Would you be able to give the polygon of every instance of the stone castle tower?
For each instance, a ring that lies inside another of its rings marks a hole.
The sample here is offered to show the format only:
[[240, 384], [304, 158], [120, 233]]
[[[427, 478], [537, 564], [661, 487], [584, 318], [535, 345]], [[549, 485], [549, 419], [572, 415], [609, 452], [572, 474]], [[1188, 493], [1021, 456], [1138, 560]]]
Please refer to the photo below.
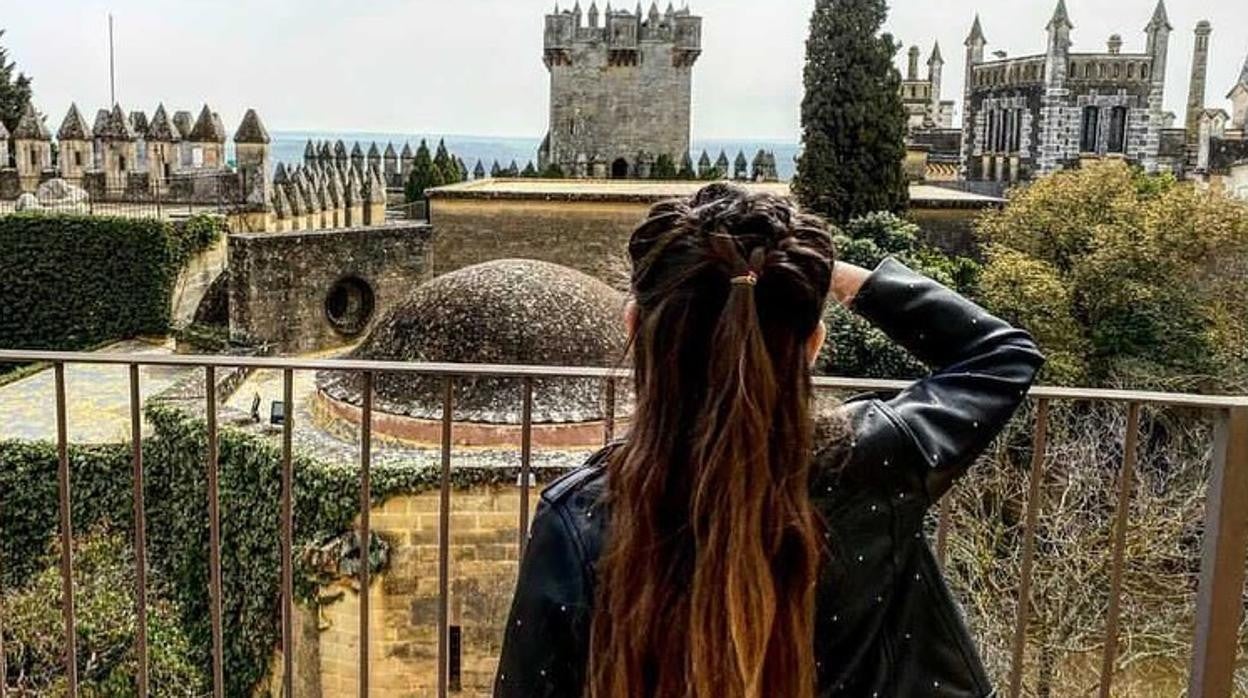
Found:
[[1187, 109], [1185, 125], [1187, 132], [1189, 143], [1195, 143], [1198, 137], [1201, 116], [1205, 109], [1205, 104], [1210, 38], [1212, 27], [1208, 21], [1202, 20], [1197, 25], [1195, 31], [1195, 40], [1190, 79]]
[[669, 5], [664, 13], [654, 3], [646, 14], [639, 3], [634, 12], [614, 10], [608, 4], [601, 16], [595, 0], [584, 16], [578, 0], [573, 9], [547, 15], [545, 22], [544, 61], [551, 75], [549, 130], [538, 157], [542, 169], [555, 164], [569, 177], [646, 177], [658, 156], [667, 155], [677, 164], [688, 155], [690, 142], [691, 88], [692, 69], [700, 54], [702, 18]]

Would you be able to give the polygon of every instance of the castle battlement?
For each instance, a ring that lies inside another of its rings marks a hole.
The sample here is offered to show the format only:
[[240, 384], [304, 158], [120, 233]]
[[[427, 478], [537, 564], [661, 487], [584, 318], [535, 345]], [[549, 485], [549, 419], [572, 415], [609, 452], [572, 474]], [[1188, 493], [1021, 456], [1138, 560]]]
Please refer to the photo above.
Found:
[[608, 3], [606, 10], [600, 15], [596, 2], [591, 3], [588, 14], [583, 14], [579, 2], [570, 10], [557, 11], [546, 16], [544, 45], [546, 66], [569, 65], [574, 58], [575, 48], [584, 47], [611, 53], [617, 64], [630, 64], [630, 60], [640, 59], [641, 44], [665, 44], [671, 47], [673, 64], [691, 66], [700, 54], [702, 18], [692, 14], [688, 7], [677, 10], [669, 3], [665, 12], [660, 12], [657, 3], [652, 3], [649, 13], [643, 13], [639, 3], [635, 11], [613, 10]]

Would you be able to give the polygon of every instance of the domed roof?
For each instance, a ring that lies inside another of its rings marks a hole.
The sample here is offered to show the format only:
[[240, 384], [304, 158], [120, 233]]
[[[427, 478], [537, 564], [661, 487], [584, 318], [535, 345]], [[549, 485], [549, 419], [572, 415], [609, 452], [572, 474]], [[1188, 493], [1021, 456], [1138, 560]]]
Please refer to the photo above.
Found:
[[[539, 260], [496, 260], [447, 273], [416, 288], [405, 301], [379, 322], [371, 334], [351, 353], [351, 358], [388, 361], [612, 367], [620, 363], [627, 340], [622, 318], [625, 297], [601, 281], [572, 269]], [[453, 396], [455, 421], [500, 424], [520, 423], [523, 382], [517, 378], [456, 378]], [[533, 420], [537, 423], [587, 422], [602, 419], [604, 386], [602, 380], [534, 380]], [[375, 405], [380, 411], [424, 419], [441, 419], [443, 378], [402, 374], [378, 374], [375, 379]], [[323, 372], [317, 382], [331, 398], [359, 405], [362, 379], [353, 373]]]

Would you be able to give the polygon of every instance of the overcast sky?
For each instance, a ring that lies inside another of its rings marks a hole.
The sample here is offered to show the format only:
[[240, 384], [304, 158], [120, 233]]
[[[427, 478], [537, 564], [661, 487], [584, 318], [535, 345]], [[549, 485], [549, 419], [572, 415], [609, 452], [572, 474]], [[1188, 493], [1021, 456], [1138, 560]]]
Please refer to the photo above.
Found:
[[[35, 79], [36, 102], [55, 130], [72, 99], [89, 118], [108, 101], [107, 13], [115, 15], [117, 98], [124, 108], [152, 111], [161, 100], [171, 109], [195, 109], [206, 101], [221, 113], [231, 131], [246, 107], [255, 107], [270, 130], [317, 130], [521, 136], [539, 137], [546, 130], [548, 77], [541, 60], [543, 15], [554, 7], [551, 0], [0, 0], [0, 24], [11, 59]], [[704, 16], [704, 52], [694, 72], [694, 137], [797, 140], [805, 35], [814, 0], [691, 0], [691, 10]], [[1222, 106], [1248, 55], [1248, 3], [1243, 0], [1169, 0], [1168, 9], [1173, 26], [1166, 99], [1168, 110], [1184, 113], [1195, 23], [1206, 18], [1214, 25], [1206, 104]], [[924, 66], [933, 41], [939, 39], [946, 61], [944, 98], [957, 100], [960, 119], [965, 39], [977, 5], [940, 0], [894, 0], [887, 28], [906, 44], [921, 44]], [[1068, 0], [1076, 50], [1102, 50], [1111, 32], [1124, 36], [1124, 51], [1143, 51], [1145, 27], [1157, 0]], [[989, 47], [1016, 55], [1041, 52], [1055, 0], [978, 2]]]

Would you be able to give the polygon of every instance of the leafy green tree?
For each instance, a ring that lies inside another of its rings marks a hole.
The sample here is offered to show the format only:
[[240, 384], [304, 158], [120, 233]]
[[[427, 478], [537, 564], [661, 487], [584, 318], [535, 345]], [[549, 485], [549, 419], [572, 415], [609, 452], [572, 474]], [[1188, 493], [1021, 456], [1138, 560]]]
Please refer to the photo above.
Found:
[[413, 160], [412, 169], [405, 187], [405, 196], [408, 202], [423, 200], [425, 190], [436, 185], [433, 183], [435, 166], [426, 141], [422, 139]]
[[677, 178], [677, 169], [673, 158], [667, 154], [661, 154], [656, 158], [655, 163], [651, 169], [651, 179], [658, 180], [673, 180]]
[[[20, 72], [15, 75], [15, 63], [8, 60], [8, 51], [0, 45], [0, 120], [10, 132], [15, 127], [25, 106], [31, 100], [31, 78]], [[0, 39], [6, 32], [0, 28]]]
[[1044, 349], [1057, 358], [1047, 379], [1109, 386], [1202, 391], [1243, 391], [1248, 388], [1248, 205], [1164, 176], [1148, 176], [1115, 161], [1051, 175], [1015, 193], [1004, 209], [986, 214], [978, 223], [978, 234], [986, 245], [988, 262], [983, 274], [982, 302], [1036, 335]]
[[904, 170], [906, 119], [900, 96], [900, 76], [893, 62], [899, 46], [890, 34], [880, 32], [888, 12], [884, 0], [817, 0], [811, 21], [804, 72], [805, 94], [802, 105], [803, 150], [794, 181], [794, 191], [804, 207], [839, 223], [877, 211], [903, 212], [908, 202], [908, 187]]
[[[839, 259], [871, 269], [890, 255], [913, 269], [964, 293], [973, 294], [978, 282], [979, 266], [971, 259], [948, 256], [923, 242], [917, 224], [884, 211], [857, 218], [833, 232]], [[830, 334], [818, 361], [817, 369], [826, 374], [856, 377], [883, 378], [899, 378], [923, 375], [927, 371], [923, 365], [879, 330], [838, 304], [830, 303], [824, 317]]]

